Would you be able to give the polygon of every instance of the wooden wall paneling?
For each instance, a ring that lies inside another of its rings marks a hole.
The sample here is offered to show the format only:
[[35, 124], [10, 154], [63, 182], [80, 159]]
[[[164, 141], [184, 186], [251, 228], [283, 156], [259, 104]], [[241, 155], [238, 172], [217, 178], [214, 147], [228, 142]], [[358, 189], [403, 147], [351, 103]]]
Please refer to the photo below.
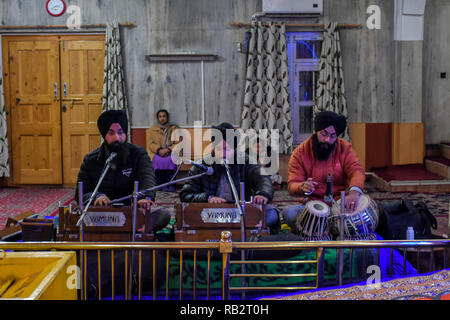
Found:
[[366, 123], [366, 168], [369, 172], [372, 168], [379, 167], [384, 167], [388, 166], [392, 164], [392, 123]]
[[425, 154], [425, 128], [424, 123], [394, 123], [392, 126], [392, 164], [395, 165], [412, 164], [423, 163]]
[[147, 141], [146, 136], [146, 128], [131, 128], [130, 131], [130, 137], [131, 143], [142, 147], [147, 149], [146, 142]]
[[365, 171], [366, 169], [366, 123], [349, 123], [349, 135], [351, 140], [352, 146], [356, 153]]

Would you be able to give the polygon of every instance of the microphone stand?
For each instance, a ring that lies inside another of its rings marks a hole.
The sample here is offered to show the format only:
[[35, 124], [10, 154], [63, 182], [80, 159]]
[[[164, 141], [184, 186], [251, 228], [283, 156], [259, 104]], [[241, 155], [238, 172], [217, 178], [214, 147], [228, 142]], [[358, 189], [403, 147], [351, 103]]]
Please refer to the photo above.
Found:
[[[339, 222], [339, 228], [340, 232], [339, 237], [339, 241], [344, 241], [344, 228], [345, 206], [345, 191], [341, 191], [341, 204]], [[343, 248], [338, 248], [339, 251], [337, 255], [338, 263], [337, 271], [338, 273], [338, 280], [339, 286], [342, 286], [343, 276], [343, 263], [344, 261]]]
[[[132, 220], [132, 242], [135, 242], [136, 232], [137, 209], [138, 205], [137, 206], [138, 190], [139, 182], [135, 180], [134, 185], [134, 191], [132, 195], [132, 215], [133, 213]], [[132, 294], [133, 284], [132, 282], [134, 273], [133, 270], [134, 263], [135, 257], [135, 253], [133, 249], [131, 251], [131, 258], [129, 262], [128, 263], [128, 275], [126, 275], [128, 278], [128, 288], [126, 288], [126, 300], [130, 300], [132, 298]], [[141, 292], [138, 292], [138, 296], [140, 296]]]
[[[98, 189], [102, 182], [106, 174], [110, 167], [110, 162], [107, 162], [107, 163], [103, 171], [95, 188], [90, 197], [88, 202], [85, 207], [81, 216], [77, 222], [76, 227], [80, 227], [82, 220], [83, 221], [88, 210], [90, 205], [97, 193]], [[79, 201], [81, 204], [80, 208], [82, 208], [83, 198], [79, 198]], [[84, 228], [80, 228], [80, 231], [84, 230], [82, 229]]]
[[[138, 196], [145, 196], [145, 194], [152, 191], [157, 190], [162, 188], [176, 183], [194, 179], [201, 177], [208, 174], [209, 173], [205, 172], [196, 175], [190, 176], [176, 180], [152, 187], [147, 189], [143, 189], [143, 190], [137, 192]], [[122, 202], [122, 201], [130, 199], [133, 195], [132, 193], [131, 195], [125, 196], [121, 198], [115, 199], [109, 202], [109, 204], [112, 204]]]
[[[241, 225], [241, 242], [246, 242], [245, 223], [245, 185], [242, 181], [240, 184], [241, 188], [241, 203], [239, 200], [238, 194], [227, 163], [225, 158], [223, 164], [224, 165], [227, 175], [229, 183], [230, 184], [235, 201], [236, 206], [238, 209], [240, 214], [241, 220], [240, 227]], [[241, 260], [244, 261], [246, 260], [245, 250], [241, 250]], [[245, 274], [245, 263], [242, 263], [242, 273]], [[245, 287], [245, 276], [242, 279], [242, 286]], [[245, 290], [242, 293], [242, 298], [245, 299]]]
[[[227, 165], [224, 161], [224, 166], [226, 170], [227, 175], [232, 191], [235, 201], [236, 207], [238, 208], [241, 218], [241, 242], [246, 242], [245, 227], [245, 214], [241, 205], [239, 201], [239, 197], [233, 180], [230, 173], [228, 163]], [[241, 200], [243, 201], [241, 202], [245, 202], [245, 198]], [[243, 188], [243, 183], [241, 183], [241, 187]]]
[[[245, 223], [245, 185], [242, 181], [240, 184], [241, 188], [241, 202], [239, 202], [239, 197], [233, 180], [230, 172], [227, 159], [224, 159], [223, 164], [225, 168], [228, 180], [231, 187], [236, 206], [238, 209], [240, 214], [241, 220], [240, 227], [241, 225], [241, 242], [246, 242]], [[244, 261], [246, 260], [245, 250], [241, 250], [241, 260]], [[245, 263], [242, 263], [242, 273], [245, 274]], [[242, 286], [245, 287], [245, 276], [242, 279]], [[245, 299], [245, 290], [242, 293], [242, 298]]]
[[[83, 213], [83, 182], [79, 181], [81, 182], [78, 182], [78, 196], [81, 200], [79, 204], [79, 208]], [[84, 279], [84, 266], [85, 262], [84, 257], [84, 250], [80, 250], [79, 254], [80, 258], [81, 279]], [[80, 294], [81, 300], [86, 300], [86, 288], [84, 285], [84, 281], [80, 281], [81, 285], [81, 292]], [[84, 227], [82, 223], [79, 230], [79, 236], [80, 242], [81, 244], [84, 240]]]

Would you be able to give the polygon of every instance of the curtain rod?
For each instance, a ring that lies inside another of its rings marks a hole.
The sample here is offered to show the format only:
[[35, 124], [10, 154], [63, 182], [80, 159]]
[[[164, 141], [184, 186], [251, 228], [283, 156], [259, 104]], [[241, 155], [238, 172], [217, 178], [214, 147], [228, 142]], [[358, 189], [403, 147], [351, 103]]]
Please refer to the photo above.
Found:
[[[66, 25], [11, 25], [1, 26], [0, 24], [0, 30], [5, 29], [49, 29], [58, 28], [56, 29], [65, 28], [70, 28]], [[86, 24], [84, 25], [80, 25], [80, 28], [106, 28], [106, 24]], [[134, 26], [134, 24], [129, 22], [124, 22], [126, 23], [119, 23], [120, 28], [121, 27], [130, 27]]]
[[[325, 24], [286, 24], [286, 27], [301, 27], [318, 28], [322, 28], [322, 30], [325, 26]], [[233, 27], [246, 27], [250, 28], [252, 24], [248, 23], [234, 22], [230, 22], [229, 25]], [[338, 24], [338, 28], [360, 28], [362, 24]]]

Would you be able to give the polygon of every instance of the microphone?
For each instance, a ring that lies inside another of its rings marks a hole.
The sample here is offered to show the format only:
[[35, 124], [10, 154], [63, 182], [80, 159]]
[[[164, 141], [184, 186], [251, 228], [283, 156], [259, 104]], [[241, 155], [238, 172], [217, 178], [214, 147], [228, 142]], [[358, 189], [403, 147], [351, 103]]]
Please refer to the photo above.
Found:
[[325, 197], [325, 201], [327, 202], [331, 202], [333, 198], [333, 178], [331, 173], [328, 174], [326, 189]]
[[[117, 153], [115, 152], [111, 152], [110, 156], [108, 158], [105, 162], [105, 166], [109, 164], [113, 159], [117, 157]], [[116, 170], [117, 164], [111, 164], [111, 168], [114, 172]]]
[[207, 175], [212, 175], [214, 172], [213, 168], [211, 167], [206, 166], [202, 164], [200, 164], [189, 159], [185, 160], [190, 164], [191, 164], [201, 169], [206, 172]]
[[110, 156], [108, 158], [105, 163], [106, 164], [107, 164], [114, 159], [117, 155], [117, 153], [115, 152], [111, 152]]

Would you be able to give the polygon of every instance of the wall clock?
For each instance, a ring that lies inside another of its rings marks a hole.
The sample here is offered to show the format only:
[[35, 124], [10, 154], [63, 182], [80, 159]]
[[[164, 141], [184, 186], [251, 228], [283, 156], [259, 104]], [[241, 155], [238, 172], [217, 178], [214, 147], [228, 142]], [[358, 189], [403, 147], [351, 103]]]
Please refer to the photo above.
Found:
[[64, 1], [65, 0], [48, 0], [46, 4], [46, 8], [48, 13], [53, 16], [58, 16], [62, 15], [65, 11], [66, 9], [66, 5]]

